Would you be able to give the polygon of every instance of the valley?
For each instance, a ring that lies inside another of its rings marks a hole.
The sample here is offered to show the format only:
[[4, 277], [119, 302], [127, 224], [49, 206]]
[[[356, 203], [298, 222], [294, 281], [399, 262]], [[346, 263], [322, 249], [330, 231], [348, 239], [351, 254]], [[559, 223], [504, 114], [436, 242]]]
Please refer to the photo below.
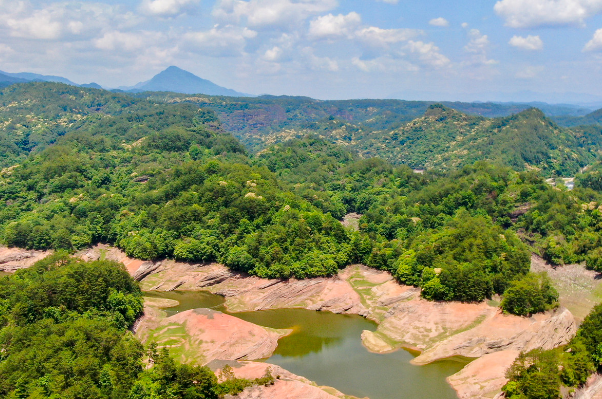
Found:
[[[0, 89], [0, 242], [0, 285], [0, 300], [0, 346], [10, 354], [0, 360], [0, 394], [37, 391], [48, 376], [20, 358], [48, 340], [34, 339], [17, 346], [9, 337], [16, 331], [60, 337], [60, 329], [94, 328], [131, 345], [132, 378], [122, 377], [121, 355], [110, 351], [80, 379], [43, 386], [59, 395], [73, 388], [99, 390], [99, 398], [172, 389], [164, 370], [187, 370], [204, 383], [186, 377], [178, 383], [217, 397], [278, 398], [288, 391], [307, 399], [429, 397], [473, 399], [517, 395], [544, 376], [553, 395], [581, 389], [596, 370], [601, 292], [602, 200], [599, 157], [602, 132], [597, 125], [563, 128], [538, 109], [509, 105], [409, 102], [390, 100], [324, 101], [286, 97], [233, 98], [159, 93], [121, 93], [35, 81]], [[534, 373], [531, 365], [541, 361], [546, 373]], [[19, 381], [22, 366], [33, 377]], [[559, 180], [572, 178], [570, 190]]]

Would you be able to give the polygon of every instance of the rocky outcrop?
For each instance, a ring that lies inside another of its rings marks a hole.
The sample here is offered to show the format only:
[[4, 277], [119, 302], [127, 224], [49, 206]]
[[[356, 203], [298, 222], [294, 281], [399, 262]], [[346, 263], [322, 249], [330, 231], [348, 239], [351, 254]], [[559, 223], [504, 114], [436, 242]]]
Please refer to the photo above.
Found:
[[146, 316], [136, 327], [136, 334], [143, 342], [150, 341], [155, 342], [161, 347], [167, 347], [183, 361], [193, 361], [197, 363], [205, 364], [217, 359], [222, 360], [255, 360], [269, 358], [276, 348], [278, 339], [290, 332], [286, 330], [280, 330], [268, 329], [219, 312], [208, 309], [198, 309], [182, 312], [170, 317], [163, 318], [158, 309], [147, 306], [145, 310]]
[[598, 374], [595, 374], [589, 378], [585, 386], [580, 389], [573, 394], [572, 399], [602, 399], [602, 375]]
[[520, 352], [512, 350], [506, 350], [485, 355], [477, 359], [470, 363], [463, 369], [459, 372], [447, 378], [448, 383], [452, 386], [457, 393], [460, 399], [485, 398], [493, 398], [507, 382], [505, 375], [506, 370], [510, 367]]
[[505, 315], [497, 310], [493, 316], [489, 316], [473, 328], [453, 335], [446, 339], [427, 348], [413, 362], [417, 364], [426, 364], [440, 359], [459, 356], [461, 357], [476, 358], [492, 353], [509, 350], [520, 351], [529, 351], [536, 348], [551, 349], [567, 343], [575, 334], [577, 330], [577, 325], [573, 316], [567, 309], [561, 308], [554, 311], [535, 315], [529, 318]]
[[[305, 378], [293, 374], [278, 366], [267, 363], [245, 362], [239, 362], [231, 366], [236, 378], [254, 379], [264, 377], [268, 368], [276, 379], [273, 385], [269, 385], [265, 386], [261, 385], [247, 388], [241, 393], [235, 396], [227, 395], [225, 399], [339, 399], [352, 398], [345, 395], [333, 388], [327, 387], [320, 387]], [[216, 370], [216, 374], [220, 376], [220, 370]]]
[[0, 246], [0, 271], [9, 272], [13, 272], [20, 269], [31, 267], [36, 262], [51, 254], [51, 251], [44, 251], [26, 250], [18, 248], [9, 248]]

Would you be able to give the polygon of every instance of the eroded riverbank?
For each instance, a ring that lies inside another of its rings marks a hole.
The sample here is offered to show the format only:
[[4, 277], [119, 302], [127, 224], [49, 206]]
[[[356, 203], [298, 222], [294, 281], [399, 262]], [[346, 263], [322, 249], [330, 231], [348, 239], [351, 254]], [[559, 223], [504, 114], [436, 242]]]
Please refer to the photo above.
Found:
[[[348, 267], [335, 277], [306, 280], [267, 280], [237, 274], [218, 264], [188, 264], [171, 261], [147, 262], [128, 258], [119, 250], [104, 245], [77, 254], [85, 259], [107, 258], [123, 262], [145, 290], [171, 291], [176, 290], [199, 291], [206, 290], [225, 297], [225, 305], [230, 312], [239, 312], [289, 308], [330, 311], [334, 313], [360, 315], [379, 324], [376, 329], [364, 329], [362, 335], [364, 345], [375, 352], [400, 354], [399, 348], [414, 348], [422, 351], [412, 362], [419, 364], [426, 364], [450, 357], [476, 357], [480, 358], [447, 379], [461, 398], [490, 398], [496, 395], [505, 382], [504, 371], [519, 351], [540, 347], [547, 349], [565, 343], [574, 335], [577, 325], [571, 313], [563, 308], [530, 318], [503, 315], [497, 307], [486, 304], [437, 303], [421, 300], [418, 289], [399, 285], [390, 274], [358, 265]], [[345, 397], [340, 392], [333, 390], [335, 397]]]
[[301, 375], [321, 385], [332, 386], [348, 394], [373, 399], [391, 399], [404, 398], [427, 399], [435, 398], [444, 399], [454, 399], [457, 395], [444, 379], [464, 368], [465, 363], [445, 361], [419, 367], [409, 364], [413, 356], [404, 350], [386, 354], [377, 354], [369, 352], [362, 344], [361, 335], [363, 331], [375, 331], [377, 324], [357, 315], [345, 315], [301, 309], [278, 309], [237, 313], [231, 313], [220, 303], [219, 296], [212, 296], [202, 292], [189, 292], [173, 291], [145, 293], [153, 300], [157, 298], [177, 301], [178, 305], [165, 309], [166, 316], [185, 313], [192, 309], [200, 307], [218, 310], [256, 325], [271, 328], [277, 331], [289, 331], [291, 333], [279, 339], [277, 348], [267, 361], [291, 372], [297, 375]]

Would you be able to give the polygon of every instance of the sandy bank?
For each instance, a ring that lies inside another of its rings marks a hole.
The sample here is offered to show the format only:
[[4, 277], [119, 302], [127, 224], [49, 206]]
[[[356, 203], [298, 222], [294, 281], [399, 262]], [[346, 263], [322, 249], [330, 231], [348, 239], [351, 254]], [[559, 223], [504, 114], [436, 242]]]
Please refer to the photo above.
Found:
[[44, 258], [53, 252], [49, 251], [45, 251], [25, 250], [17, 248], [9, 248], [0, 246], [0, 271], [10, 272], [14, 272], [19, 269], [27, 268], [31, 266], [36, 262]]
[[157, 306], [169, 306], [163, 300], [152, 299], [145, 302], [145, 315], [136, 326], [136, 335], [144, 342], [150, 341], [155, 342], [161, 347], [168, 347], [172, 353], [182, 361], [206, 364], [214, 360], [255, 360], [269, 358], [276, 348], [278, 339], [290, 332], [286, 330], [278, 330], [265, 328], [222, 313], [208, 309], [198, 309], [185, 311], [169, 317]]
[[[333, 388], [329, 387], [321, 387], [303, 377], [298, 376], [276, 365], [267, 363], [247, 362], [238, 362], [235, 364], [229, 363], [233, 368], [234, 375], [238, 378], [254, 379], [259, 378], [265, 375], [266, 369], [270, 368], [273, 376], [278, 377], [273, 385], [251, 387], [246, 389], [241, 393], [236, 396], [226, 396], [226, 399], [336, 399], [350, 399], [353, 397], [347, 396]], [[216, 369], [216, 374], [220, 375], [220, 370]]]

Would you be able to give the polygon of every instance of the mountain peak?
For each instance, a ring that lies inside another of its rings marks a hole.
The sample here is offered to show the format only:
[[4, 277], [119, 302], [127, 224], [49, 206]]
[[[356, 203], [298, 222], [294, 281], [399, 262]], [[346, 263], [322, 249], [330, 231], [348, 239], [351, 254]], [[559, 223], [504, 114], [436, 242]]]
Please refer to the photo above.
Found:
[[215, 84], [208, 80], [199, 77], [193, 74], [176, 66], [170, 66], [156, 75], [149, 81], [140, 83], [133, 87], [138, 91], [164, 91], [188, 94], [201, 94], [219, 96], [246, 96], [243, 94], [235, 91]]

